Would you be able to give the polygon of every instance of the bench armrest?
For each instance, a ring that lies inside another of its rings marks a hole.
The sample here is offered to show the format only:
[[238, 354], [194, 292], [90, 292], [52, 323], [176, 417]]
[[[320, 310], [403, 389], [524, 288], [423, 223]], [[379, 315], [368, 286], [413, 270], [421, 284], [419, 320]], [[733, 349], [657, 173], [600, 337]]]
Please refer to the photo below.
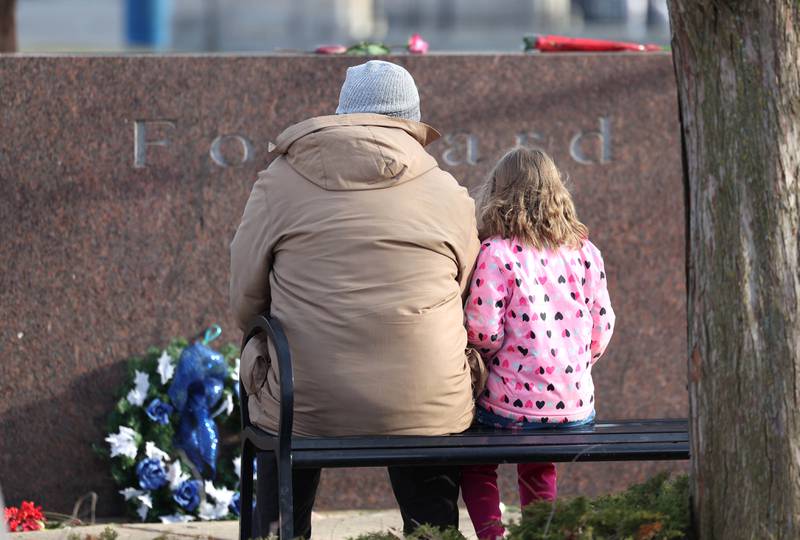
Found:
[[[290, 452], [290, 447], [293, 424], [294, 394], [294, 382], [290, 351], [286, 336], [278, 320], [265, 315], [259, 315], [252, 320], [244, 336], [242, 344], [242, 352], [249, 340], [259, 333], [266, 332], [269, 342], [273, 345], [277, 358], [271, 359], [274, 367], [277, 360], [280, 385], [279, 439], [280, 452]], [[242, 413], [242, 430], [250, 425], [247, 396], [240, 379], [240, 409]]]

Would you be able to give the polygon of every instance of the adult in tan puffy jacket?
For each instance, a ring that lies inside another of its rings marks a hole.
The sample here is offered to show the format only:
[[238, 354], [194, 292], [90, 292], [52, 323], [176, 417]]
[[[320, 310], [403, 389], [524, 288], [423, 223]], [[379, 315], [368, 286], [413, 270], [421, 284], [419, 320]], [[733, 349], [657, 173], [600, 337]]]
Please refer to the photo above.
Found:
[[[479, 249], [473, 199], [423, 148], [440, 134], [419, 121], [419, 97], [412, 77], [404, 68], [384, 61], [372, 61], [348, 69], [336, 115], [313, 118], [287, 128], [275, 142], [277, 157], [256, 181], [231, 247], [231, 305], [242, 329], [256, 314], [268, 312], [283, 324], [292, 354], [295, 382], [294, 430], [297, 435], [436, 435], [464, 431], [473, 420], [473, 403], [461, 302]], [[458, 468], [454, 467], [389, 467], [389, 475], [408, 533], [421, 523], [457, 527]], [[262, 429], [277, 431], [280, 392], [276, 370], [259, 356], [256, 344], [243, 353], [241, 376], [248, 393], [251, 420]], [[310, 516], [320, 471], [297, 470], [294, 476], [295, 533], [310, 536]], [[257, 511], [262, 528], [277, 519], [276, 489], [268, 460], [259, 463], [258, 502], [267, 501]]]

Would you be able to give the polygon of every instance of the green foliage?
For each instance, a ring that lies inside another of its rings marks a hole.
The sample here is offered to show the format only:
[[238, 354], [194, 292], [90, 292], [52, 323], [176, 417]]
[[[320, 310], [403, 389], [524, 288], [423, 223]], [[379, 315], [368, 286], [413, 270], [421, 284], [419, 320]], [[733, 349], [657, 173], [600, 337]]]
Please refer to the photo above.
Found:
[[103, 531], [98, 535], [98, 540], [117, 540], [119, 535], [116, 530], [110, 527], [105, 527]]
[[391, 51], [389, 47], [381, 43], [373, 42], [368, 42], [364, 41], [356, 44], [350, 47], [346, 50], [346, 54], [360, 56], [376, 56], [389, 54]]
[[67, 540], [117, 540], [119, 536], [119, 533], [111, 527], [105, 527], [103, 531], [102, 531], [96, 536], [90, 534], [86, 534], [82, 535], [80, 533], [73, 531], [69, 533], [66, 537]]
[[[579, 497], [558, 500], [554, 503], [540, 502], [524, 508], [519, 522], [509, 524], [507, 538], [511, 540], [674, 540], [690, 538], [689, 495], [688, 477], [684, 474], [671, 480], [667, 473], [662, 473], [641, 484], [635, 485], [620, 493], [607, 495], [594, 499]], [[465, 537], [455, 528], [442, 532], [430, 527], [421, 527], [418, 531], [406, 538], [398, 531], [376, 532], [362, 535], [350, 540], [400, 540], [404, 538], [416, 540], [460, 540]]]
[[509, 524], [509, 538], [515, 540], [667, 540], [688, 538], [690, 529], [688, 476], [683, 475], [670, 480], [668, 473], [662, 473], [645, 482], [620, 493], [606, 495], [593, 500], [582, 497], [560, 499], [554, 503], [540, 502], [524, 508], [520, 522]]

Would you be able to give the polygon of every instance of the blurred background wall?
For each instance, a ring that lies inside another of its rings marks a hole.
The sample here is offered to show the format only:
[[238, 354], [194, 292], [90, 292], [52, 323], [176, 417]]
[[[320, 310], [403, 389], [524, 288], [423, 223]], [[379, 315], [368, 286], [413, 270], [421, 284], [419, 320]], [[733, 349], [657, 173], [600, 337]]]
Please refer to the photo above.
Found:
[[318, 45], [332, 43], [351, 44], [365, 39], [401, 45], [416, 31], [431, 44], [431, 51], [519, 51], [523, 35], [534, 33], [556, 33], [579, 37], [596, 37], [642, 41], [665, 45], [670, 41], [665, 0], [266, 0], [17, 0], [17, 27], [19, 52], [117, 52], [129, 50], [150, 50], [166, 52], [272, 52], [284, 50], [311, 51]]

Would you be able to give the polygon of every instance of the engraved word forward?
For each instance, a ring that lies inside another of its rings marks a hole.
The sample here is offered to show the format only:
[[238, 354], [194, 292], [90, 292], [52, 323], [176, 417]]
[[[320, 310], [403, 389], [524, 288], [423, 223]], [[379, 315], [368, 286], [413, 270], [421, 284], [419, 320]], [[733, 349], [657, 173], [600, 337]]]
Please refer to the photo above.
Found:
[[[576, 162], [583, 165], [608, 164], [612, 161], [612, 139], [611, 120], [607, 117], [600, 117], [597, 121], [598, 128], [594, 130], [578, 131], [569, 140], [569, 155]], [[153, 119], [133, 121], [134, 135], [133, 168], [147, 168], [150, 152], [165, 152], [171, 144], [179, 121], [170, 119]], [[254, 160], [255, 148], [252, 141], [242, 134], [231, 133], [218, 135], [211, 141], [208, 152], [210, 160], [216, 165], [223, 168], [238, 167]], [[482, 161], [479, 136], [467, 131], [444, 135], [438, 145], [442, 146], [440, 157], [443, 164], [450, 167], [465, 166], [475, 166]], [[524, 146], [551, 152], [549, 140], [540, 132], [532, 131], [520, 131], [508, 142], [514, 146]]]

